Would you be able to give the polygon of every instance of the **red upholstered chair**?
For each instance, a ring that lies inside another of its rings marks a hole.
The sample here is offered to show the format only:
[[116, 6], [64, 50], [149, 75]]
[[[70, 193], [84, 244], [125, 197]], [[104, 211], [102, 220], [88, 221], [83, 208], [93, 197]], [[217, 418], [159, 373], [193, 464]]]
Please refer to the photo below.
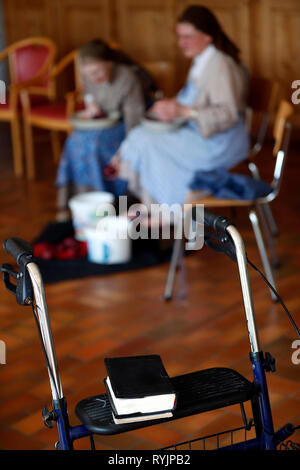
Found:
[[[62, 131], [67, 133], [71, 132], [72, 128], [68, 118], [72, 115], [77, 107], [77, 98], [81, 93], [81, 86], [77, 51], [75, 50], [69, 53], [58, 63], [53, 67], [49, 77], [54, 91], [47, 102], [38, 104], [32, 104], [30, 98], [33, 87], [32, 86], [22, 90], [21, 97], [23, 107], [24, 127], [25, 149], [27, 169], [27, 178], [31, 180], [35, 179], [36, 174], [35, 169], [35, 161], [33, 131], [34, 127], [46, 129], [51, 132], [52, 149], [55, 161], [59, 160], [61, 151], [59, 139], [59, 132]], [[57, 95], [57, 78], [68, 66], [73, 66], [75, 83], [75, 91], [67, 93], [64, 100], [58, 100]]]
[[29, 86], [34, 85], [29, 96], [31, 103], [40, 103], [45, 97], [53, 95], [53, 88], [51, 83], [48, 79], [49, 75], [49, 71], [52, 67], [56, 56], [56, 48], [55, 44], [51, 39], [40, 37], [32, 37], [14, 43], [0, 52], [0, 61], [8, 58], [10, 84], [6, 99], [6, 103], [0, 105], [0, 121], [10, 121], [13, 151], [14, 171], [16, 176], [22, 176], [24, 171], [23, 165], [22, 146], [20, 128], [20, 123], [21, 109], [19, 95], [23, 88]]

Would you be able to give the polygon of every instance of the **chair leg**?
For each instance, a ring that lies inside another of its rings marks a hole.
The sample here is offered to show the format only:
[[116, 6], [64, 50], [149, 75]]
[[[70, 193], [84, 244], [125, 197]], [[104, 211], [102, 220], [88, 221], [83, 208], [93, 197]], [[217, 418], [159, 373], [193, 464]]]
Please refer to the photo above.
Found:
[[[249, 213], [249, 217], [253, 228], [260, 255], [264, 269], [266, 277], [270, 284], [276, 289], [276, 287], [271, 266], [267, 254], [264, 242], [259, 224], [258, 218], [255, 210], [253, 208]], [[275, 295], [270, 288], [271, 296], [273, 301], [278, 301]]]
[[167, 301], [171, 300], [172, 296], [173, 289], [176, 271], [179, 265], [181, 259], [183, 255], [183, 239], [181, 238], [176, 238], [174, 241], [173, 249], [169, 268], [168, 274], [167, 281], [163, 298]]
[[277, 225], [274, 219], [274, 217], [271, 209], [268, 203], [267, 203], [262, 206], [269, 226], [273, 237], [278, 237], [279, 233]]
[[25, 118], [24, 120], [24, 131], [25, 149], [26, 161], [27, 179], [31, 181], [35, 179], [35, 170], [34, 151], [33, 130], [31, 125]]
[[17, 177], [19, 177], [23, 176], [24, 171], [23, 162], [22, 147], [21, 142], [21, 132], [18, 117], [11, 122], [11, 134], [12, 140], [13, 156], [14, 168], [14, 172]]
[[262, 230], [265, 235], [266, 239], [266, 242], [270, 251], [272, 262], [273, 267], [275, 268], [279, 268], [280, 264], [280, 262], [277, 255], [275, 247], [275, 241], [269, 225], [267, 222], [266, 217], [266, 213], [264, 210], [264, 205], [257, 205], [256, 210], [262, 226]]
[[60, 161], [61, 153], [61, 146], [60, 142], [59, 133], [58, 131], [51, 131], [51, 141], [53, 157], [54, 158], [54, 162], [57, 163]]

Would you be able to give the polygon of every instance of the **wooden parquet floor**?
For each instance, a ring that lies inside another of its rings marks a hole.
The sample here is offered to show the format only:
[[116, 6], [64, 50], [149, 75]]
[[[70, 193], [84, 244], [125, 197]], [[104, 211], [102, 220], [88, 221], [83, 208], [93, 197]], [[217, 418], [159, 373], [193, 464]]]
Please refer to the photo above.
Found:
[[[104, 391], [103, 379], [106, 375], [103, 360], [107, 356], [160, 353], [170, 377], [176, 375], [214, 366], [232, 367], [251, 379], [251, 366], [248, 359], [249, 347], [237, 266], [227, 258], [205, 248], [185, 259], [187, 290], [185, 297], [177, 282], [175, 299], [170, 303], [163, 302], [162, 297], [168, 268], [168, 264], [137, 271], [63, 282], [46, 286], [46, 293], [64, 393], [68, 401], [71, 425], [80, 424], [73, 411], [78, 400]], [[0, 449], [53, 449], [57, 438], [55, 430], [44, 428], [40, 412], [44, 405], [52, 405], [47, 373], [31, 309], [17, 306], [14, 298], [0, 285], [0, 339], [5, 341], [7, 349], [6, 365], [0, 365]], [[0, 262], [11, 262], [2, 248], [3, 239], [10, 236], [18, 236], [31, 241], [55, 215], [54, 165], [49, 157], [48, 142], [43, 135], [37, 145], [39, 180], [32, 184], [14, 178], [11, 167], [9, 141], [3, 133], [0, 168]], [[276, 374], [267, 374], [275, 428], [289, 422], [300, 424], [300, 365], [294, 365], [291, 360], [292, 350], [291, 345], [296, 335], [280, 305], [272, 303], [267, 287], [253, 270], [250, 275], [262, 349], [271, 353], [277, 360]], [[299, 152], [295, 144], [291, 149], [281, 194], [273, 209], [280, 231], [277, 247], [282, 265], [275, 273], [279, 292], [300, 326], [300, 293], [299, 288], [300, 258], [299, 181], [300, 177]], [[96, 436], [96, 449], [156, 449], [176, 442], [209, 434], [243, 424], [238, 407], [235, 406], [115, 436]], [[241, 209], [233, 218], [244, 238], [249, 258], [260, 267], [260, 261], [247, 214]], [[264, 176], [271, 175], [272, 163], [267, 151], [261, 156]], [[76, 449], [89, 449], [89, 440], [83, 439], [75, 444]], [[300, 441], [299, 431], [294, 440]]]

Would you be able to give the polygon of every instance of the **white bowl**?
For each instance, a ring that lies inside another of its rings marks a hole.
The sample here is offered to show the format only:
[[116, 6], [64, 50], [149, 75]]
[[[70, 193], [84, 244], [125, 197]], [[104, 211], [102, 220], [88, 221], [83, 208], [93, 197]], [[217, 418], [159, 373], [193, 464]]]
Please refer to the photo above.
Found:
[[81, 117], [84, 110], [74, 114], [70, 119], [71, 124], [75, 129], [84, 130], [99, 130], [111, 127], [115, 125], [119, 120], [121, 116], [120, 112], [116, 111], [109, 113], [107, 117], [100, 118], [94, 119], [84, 119]]
[[155, 119], [155, 115], [148, 113], [143, 117], [141, 122], [144, 127], [151, 131], [158, 132], [166, 132], [173, 131], [177, 129], [186, 123], [186, 119], [184, 118], [178, 118], [171, 121], [160, 121]]

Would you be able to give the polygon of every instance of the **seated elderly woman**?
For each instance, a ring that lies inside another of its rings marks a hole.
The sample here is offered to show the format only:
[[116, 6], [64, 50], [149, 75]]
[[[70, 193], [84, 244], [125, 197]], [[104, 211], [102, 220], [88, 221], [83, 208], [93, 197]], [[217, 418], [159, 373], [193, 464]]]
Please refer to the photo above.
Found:
[[207, 171], [223, 168], [228, 170], [247, 157], [249, 143], [243, 117], [246, 106], [247, 84], [247, 73], [245, 67], [239, 62], [239, 51], [222, 30], [214, 15], [205, 7], [191, 6], [179, 18], [177, 26], [178, 43], [185, 56], [193, 60], [185, 86], [174, 99], [164, 99], [155, 103], [152, 110], [160, 121], [169, 121], [181, 117], [186, 119], [186, 123], [178, 129], [165, 132], [154, 132], [142, 125], [135, 127], [123, 142], [112, 162], [121, 177], [128, 181], [128, 190], [148, 206], [153, 203], [184, 204], [188, 191], [189, 185], [196, 171]]
[[58, 218], [62, 220], [66, 215], [68, 200], [72, 195], [91, 190], [108, 190], [118, 195], [124, 192], [124, 182], [117, 179], [113, 181], [105, 177], [103, 169], [109, 165], [110, 160], [115, 154], [126, 135], [132, 128], [138, 124], [145, 111], [146, 91], [155, 86], [145, 71], [119, 50], [113, 49], [102, 40], [94, 40], [81, 47], [79, 53], [83, 90], [86, 106], [83, 117], [89, 119], [118, 110], [122, 116], [121, 120], [110, 128], [95, 130], [83, 130], [75, 129], [66, 141], [57, 173], [56, 185], [58, 189]]

